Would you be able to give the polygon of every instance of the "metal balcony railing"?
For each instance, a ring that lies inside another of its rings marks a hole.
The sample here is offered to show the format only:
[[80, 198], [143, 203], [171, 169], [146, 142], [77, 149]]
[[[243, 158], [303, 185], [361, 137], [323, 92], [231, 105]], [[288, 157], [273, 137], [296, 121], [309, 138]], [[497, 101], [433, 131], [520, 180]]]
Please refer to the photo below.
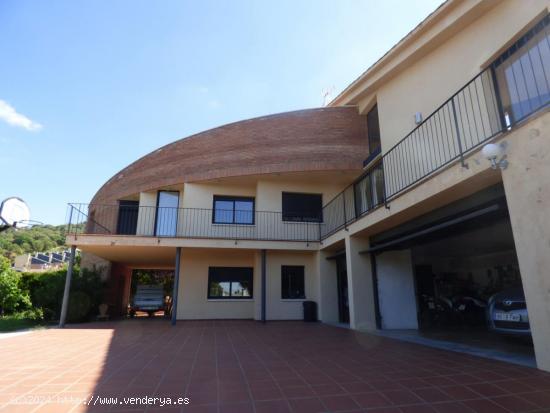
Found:
[[370, 166], [365, 173], [324, 206], [323, 214], [326, 224], [321, 227], [322, 240], [383, 204], [387, 206], [389, 202], [410, 188], [453, 162], [459, 161], [467, 168], [464, 159], [467, 154], [487, 141], [508, 130], [536, 112], [548, 106], [550, 102], [550, 37], [547, 31], [550, 26], [549, 14], [514, 44], [489, 67], [477, 75], [441, 105], [420, 124]]
[[[255, 211], [237, 211], [190, 208], [178, 208], [135, 206], [84, 204], [72, 203], [68, 205], [67, 235], [89, 234], [110, 235], [131, 235], [149, 237], [172, 237], [247, 240], [319, 242], [320, 238], [320, 222], [310, 222], [284, 221], [281, 212]], [[229, 215], [234, 216], [236, 223], [223, 222]]]

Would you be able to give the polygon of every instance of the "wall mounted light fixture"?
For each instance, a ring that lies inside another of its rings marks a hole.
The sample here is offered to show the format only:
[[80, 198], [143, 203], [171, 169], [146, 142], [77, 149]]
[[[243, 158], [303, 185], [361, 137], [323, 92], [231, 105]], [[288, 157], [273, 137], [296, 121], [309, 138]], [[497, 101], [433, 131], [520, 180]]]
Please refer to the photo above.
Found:
[[506, 147], [505, 142], [498, 144], [490, 143], [485, 145], [482, 149], [482, 154], [486, 159], [490, 161], [492, 169], [500, 168], [502, 170], [506, 169], [508, 165], [508, 162], [506, 158], [505, 149]]

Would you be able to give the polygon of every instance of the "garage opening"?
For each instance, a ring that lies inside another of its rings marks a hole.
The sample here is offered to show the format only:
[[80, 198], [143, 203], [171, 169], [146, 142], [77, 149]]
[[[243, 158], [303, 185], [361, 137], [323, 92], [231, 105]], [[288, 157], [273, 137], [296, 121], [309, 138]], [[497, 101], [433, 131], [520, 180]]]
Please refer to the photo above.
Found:
[[174, 274], [174, 270], [150, 269], [133, 269], [130, 289], [130, 298], [128, 308], [128, 317], [133, 318], [168, 319], [171, 317]]
[[368, 252], [375, 254], [381, 326], [383, 330], [403, 330], [402, 334], [418, 338], [449, 343], [456, 349], [460, 347], [471, 348], [481, 353], [510, 355], [512, 361], [520, 361], [524, 364], [534, 363], [534, 353], [531, 338], [525, 297], [503, 187], [498, 185], [425, 215], [400, 227], [371, 238], [371, 247]]

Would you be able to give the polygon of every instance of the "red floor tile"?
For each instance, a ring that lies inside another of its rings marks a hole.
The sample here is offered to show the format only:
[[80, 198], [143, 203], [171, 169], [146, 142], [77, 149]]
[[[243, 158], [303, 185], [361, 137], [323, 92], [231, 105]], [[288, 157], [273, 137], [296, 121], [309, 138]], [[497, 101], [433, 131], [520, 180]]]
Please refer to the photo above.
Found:
[[537, 405], [534, 404], [518, 396], [503, 396], [499, 397], [492, 398], [490, 400], [513, 413], [532, 411], [537, 409]]
[[437, 388], [423, 388], [419, 389], [411, 390], [424, 401], [429, 403], [447, 401], [451, 400], [451, 396], [450, 396]]
[[360, 407], [364, 408], [387, 407], [393, 404], [379, 392], [370, 392], [368, 393], [356, 394], [352, 395], [353, 399], [358, 403]]
[[353, 398], [349, 396], [329, 396], [325, 397], [320, 397], [321, 402], [325, 405], [328, 410], [329, 411], [333, 412], [346, 411], [360, 408], [359, 405], [355, 402]]
[[305, 398], [303, 399], [293, 399], [289, 401], [291, 407], [294, 412], [305, 413], [319, 413], [327, 411], [318, 398]]
[[189, 397], [192, 404], [183, 407], [133, 406], [69, 406], [71, 413], [114, 412], [192, 412], [213, 413], [248, 412], [313, 413], [341, 411], [350, 413], [358, 411], [394, 413], [436, 412], [443, 413], [550, 411], [550, 374], [523, 367], [425, 347], [324, 325], [298, 322], [271, 322], [264, 325], [251, 321], [179, 321], [176, 327], [156, 320], [132, 320], [70, 326], [63, 330], [56, 329], [44, 330], [2, 340], [0, 358], [0, 412], [64, 411], [65, 407], [39, 403], [31, 407], [13, 404], [15, 398], [25, 396], [77, 395], [86, 399], [91, 396], [110, 397], [134, 396]]
[[383, 391], [381, 392], [384, 397], [389, 400], [392, 404], [397, 405], [408, 405], [422, 403], [424, 402], [412, 392], [408, 390], [393, 390], [391, 391]]

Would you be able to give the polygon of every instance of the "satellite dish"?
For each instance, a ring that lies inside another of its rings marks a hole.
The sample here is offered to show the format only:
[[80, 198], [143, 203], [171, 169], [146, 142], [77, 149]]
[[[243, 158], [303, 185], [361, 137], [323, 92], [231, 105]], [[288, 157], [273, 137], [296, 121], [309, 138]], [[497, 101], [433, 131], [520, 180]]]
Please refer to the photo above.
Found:
[[3, 228], [1, 229], [6, 229], [10, 227], [19, 228], [23, 228], [29, 226], [30, 218], [30, 210], [27, 204], [21, 199], [17, 197], [11, 197], [4, 200], [0, 206], [0, 224]]

